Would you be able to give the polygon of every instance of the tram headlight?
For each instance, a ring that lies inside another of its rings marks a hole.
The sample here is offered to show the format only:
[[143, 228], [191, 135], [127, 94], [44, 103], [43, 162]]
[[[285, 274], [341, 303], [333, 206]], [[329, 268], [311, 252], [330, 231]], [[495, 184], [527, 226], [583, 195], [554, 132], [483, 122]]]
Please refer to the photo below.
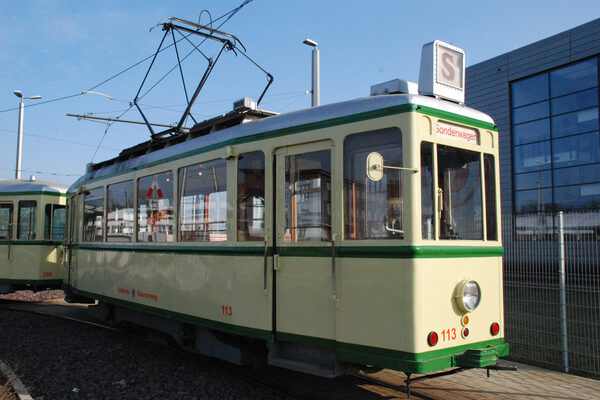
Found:
[[456, 287], [454, 296], [457, 304], [460, 309], [465, 312], [469, 312], [474, 310], [479, 305], [481, 298], [481, 291], [479, 286], [476, 281], [467, 280], [463, 280]]

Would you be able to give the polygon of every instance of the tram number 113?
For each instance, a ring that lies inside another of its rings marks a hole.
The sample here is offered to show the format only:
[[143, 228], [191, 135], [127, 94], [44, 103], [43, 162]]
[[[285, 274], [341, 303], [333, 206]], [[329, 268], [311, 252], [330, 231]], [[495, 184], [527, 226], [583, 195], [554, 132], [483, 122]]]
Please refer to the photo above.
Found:
[[456, 332], [456, 328], [454, 328], [450, 329], [442, 330], [441, 334], [442, 336], [442, 340], [445, 341], [456, 340], [457, 336]]
[[223, 305], [222, 308], [222, 315], [228, 316], [232, 316], [232, 307], [230, 306]]

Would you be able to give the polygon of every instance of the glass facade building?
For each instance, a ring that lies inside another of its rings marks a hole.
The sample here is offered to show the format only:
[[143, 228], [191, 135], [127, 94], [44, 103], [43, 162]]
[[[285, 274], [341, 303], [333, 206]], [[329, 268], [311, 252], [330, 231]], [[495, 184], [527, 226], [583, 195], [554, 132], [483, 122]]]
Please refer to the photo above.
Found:
[[575, 209], [600, 208], [600, 148], [598, 98], [598, 57], [589, 59], [565, 66], [511, 83], [511, 113], [512, 121], [514, 212], [528, 212]]
[[600, 209], [600, 141], [599, 106], [600, 18], [575, 28], [471, 66], [466, 69], [466, 105], [488, 113], [499, 127], [502, 213], [522, 213], [594, 209]]

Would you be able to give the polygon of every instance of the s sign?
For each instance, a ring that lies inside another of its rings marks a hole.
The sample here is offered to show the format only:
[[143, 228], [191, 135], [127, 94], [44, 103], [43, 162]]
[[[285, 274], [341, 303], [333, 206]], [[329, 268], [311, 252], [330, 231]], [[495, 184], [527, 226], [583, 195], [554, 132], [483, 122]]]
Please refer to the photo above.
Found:
[[464, 61], [463, 54], [457, 51], [451, 49], [440, 44], [437, 45], [437, 57], [436, 62], [437, 66], [436, 77], [438, 82], [444, 84], [460, 89], [463, 89], [463, 69]]

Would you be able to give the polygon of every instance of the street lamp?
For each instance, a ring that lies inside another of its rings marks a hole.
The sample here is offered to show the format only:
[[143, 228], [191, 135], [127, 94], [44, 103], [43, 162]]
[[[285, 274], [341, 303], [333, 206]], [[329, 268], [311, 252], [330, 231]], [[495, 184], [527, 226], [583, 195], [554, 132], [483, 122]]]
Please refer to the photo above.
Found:
[[319, 56], [318, 43], [308, 38], [303, 41], [303, 44], [313, 47], [312, 56], [312, 106], [314, 107], [320, 105], [320, 65]]
[[21, 161], [22, 143], [23, 127], [24, 105], [24, 99], [41, 99], [41, 96], [38, 95], [29, 97], [24, 97], [21, 91], [17, 90], [14, 90], [13, 93], [22, 100], [20, 101], [19, 116], [18, 139], [17, 145], [16, 168], [15, 175], [15, 179], [21, 179]]

